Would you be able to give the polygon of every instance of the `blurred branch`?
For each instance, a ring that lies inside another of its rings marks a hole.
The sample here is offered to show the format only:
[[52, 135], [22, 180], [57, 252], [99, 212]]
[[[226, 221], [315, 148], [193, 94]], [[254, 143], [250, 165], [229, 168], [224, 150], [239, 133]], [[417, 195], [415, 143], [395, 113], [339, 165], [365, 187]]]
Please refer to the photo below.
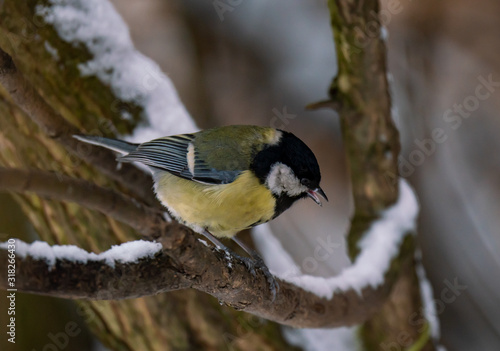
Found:
[[66, 120], [51, 107], [40, 95], [36, 90], [22, 75], [17, 69], [11, 57], [0, 48], [0, 83], [9, 93], [13, 101], [43, 130], [46, 135], [62, 144], [68, 151], [92, 165], [102, 172], [131, 190], [142, 199], [150, 203], [158, 203], [151, 191], [152, 181], [150, 177], [130, 164], [125, 164], [119, 172], [116, 168], [116, 156], [108, 150], [94, 146], [82, 148], [82, 144], [72, 137], [75, 134], [83, 134], [80, 130]]
[[55, 200], [75, 202], [90, 209], [98, 211], [132, 227], [146, 237], [153, 238], [161, 232], [166, 224], [162, 211], [146, 206], [123, 194], [112, 190], [106, 189], [84, 180], [70, 178], [64, 175], [34, 170], [25, 170], [11, 169], [0, 167], [0, 191], [10, 191], [24, 193], [34, 193], [40, 196]]

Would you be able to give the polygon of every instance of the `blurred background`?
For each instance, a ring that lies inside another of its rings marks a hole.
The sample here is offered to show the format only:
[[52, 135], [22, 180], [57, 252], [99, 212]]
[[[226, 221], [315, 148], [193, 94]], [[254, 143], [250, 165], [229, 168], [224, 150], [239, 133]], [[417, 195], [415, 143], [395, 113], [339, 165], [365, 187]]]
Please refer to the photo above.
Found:
[[[499, 350], [500, 344], [500, 140], [495, 134], [500, 128], [500, 2], [494, 0], [466, 1], [390, 0], [382, 2], [381, 20], [387, 29], [388, 58], [395, 119], [401, 133], [400, 173], [415, 187], [421, 203], [419, 238], [424, 265], [433, 287], [436, 311], [441, 322], [442, 343], [450, 350]], [[323, 276], [335, 275], [348, 264], [344, 239], [352, 209], [347, 171], [339, 126], [339, 117], [332, 111], [305, 112], [304, 105], [326, 98], [328, 86], [336, 73], [335, 52], [326, 1], [216, 1], [112, 0], [129, 26], [132, 38], [138, 50], [155, 60], [172, 79], [182, 100], [200, 128], [231, 124], [255, 124], [275, 127], [293, 132], [305, 141], [317, 155], [323, 174], [323, 187], [331, 201], [321, 209], [308, 201], [300, 202], [272, 223], [273, 230], [304, 273]], [[85, 331], [84, 320], [89, 317], [70, 301], [18, 294], [18, 350], [42, 350], [51, 340], [48, 336], [62, 330], [69, 321], [76, 321], [83, 331], [70, 341], [66, 349], [75, 350], [104, 349]], [[11, 197], [0, 194], [0, 239], [16, 236], [28, 241], [34, 240], [36, 235]], [[327, 245], [330, 249], [328, 257], [313, 257], [314, 249]], [[4, 310], [5, 301], [0, 301], [0, 310]], [[3, 325], [6, 316], [2, 314], [0, 320]]]

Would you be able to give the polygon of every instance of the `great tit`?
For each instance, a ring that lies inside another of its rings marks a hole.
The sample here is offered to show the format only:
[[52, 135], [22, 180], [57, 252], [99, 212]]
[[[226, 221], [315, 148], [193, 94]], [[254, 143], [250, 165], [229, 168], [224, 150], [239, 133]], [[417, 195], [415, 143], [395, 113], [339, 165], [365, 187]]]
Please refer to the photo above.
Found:
[[118, 162], [138, 162], [148, 166], [152, 173], [154, 181], [154, 191], [161, 202], [177, 220], [203, 235], [220, 248], [228, 250], [215, 236], [220, 238], [227, 237], [231, 238], [255, 259], [254, 264], [247, 260], [243, 260], [252, 271], [256, 264], [262, 269], [274, 290], [274, 280], [258, 255], [234, 236], [238, 232], [272, 220], [289, 208], [294, 202], [302, 198], [309, 197], [321, 206], [320, 196], [328, 200], [320, 185], [321, 176], [318, 163], [314, 154], [302, 141], [290, 132], [266, 127], [240, 125], [214, 128], [194, 133], [169, 136], [138, 144], [96, 136], [74, 136], [80, 141], [105, 147], [119, 153]]

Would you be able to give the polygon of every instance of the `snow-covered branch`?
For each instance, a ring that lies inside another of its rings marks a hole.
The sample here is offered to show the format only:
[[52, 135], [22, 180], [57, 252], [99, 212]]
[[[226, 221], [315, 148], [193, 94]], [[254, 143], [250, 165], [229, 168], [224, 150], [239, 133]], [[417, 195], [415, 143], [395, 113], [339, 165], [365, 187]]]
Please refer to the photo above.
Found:
[[[66, 298], [113, 300], [146, 296], [179, 289], [192, 288], [211, 294], [230, 306], [288, 326], [317, 328], [347, 326], [361, 323], [371, 316], [385, 300], [390, 284], [384, 282], [375, 288], [366, 286], [361, 292], [350, 289], [336, 293], [328, 300], [285, 281], [280, 281], [280, 291], [275, 301], [272, 301], [266, 279], [259, 271], [255, 278], [242, 262], [203, 244], [187, 229], [173, 223], [174, 228], [167, 237], [159, 239], [164, 249], [160, 250], [158, 244], [143, 242], [126, 243], [100, 254], [89, 253], [75, 246], [49, 246], [45, 243], [39, 242], [28, 244], [16, 240], [16, 288], [20, 291]], [[0, 260], [7, 260], [8, 247], [5, 243], [0, 246]], [[6, 288], [6, 269], [0, 272], [0, 288]]]
[[360, 251], [353, 264], [344, 270], [337, 276], [327, 278], [301, 274], [299, 269], [278, 240], [274, 238], [268, 226], [262, 226], [255, 228], [254, 238], [257, 242], [257, 246], [261, 250], [273, 273], [282, 279], [324, 298], [330, 299], [338, 292], [354, 290], [361, 294], [365, 287], [376, 288], [384, 284], [392, 260], [398, 256], [403, 239], [406, 235], [415, 233], [418, 210], [418, 204], [414, 192], [405, 180], [400, 180], [400, 194], [397, 203], [382, 213], [380, 219], [374, 221], [358, 243]]
[[[139, 107], [143, 116], [147, 121], [146, 125], [135, 128], [132, 140], [143, 142], [164, 135], [192, 132], [197, 129], [195, 124], [180, 101], [174, 86], [169, 78], [164, 74], [156, 63], [143, 55], [134, 48], [126, 24], [108, 1], [96, 0], [50, 0], [47, 5], [39, 5], [35, 7], [36, 15], [41, 17], [56, 30], [61, 39], [75, 46], [80, 45], [87, 49], [91, 55], [91, 59], [77, 64], [77, 68], [83, 77], [97, 77], [103, 83], [110, 86], [115, 96], [119, 99]], [[128, 110], [120, 110], [123, 118], [130, 118]]]
[[[360, 271], [352, 276], [347, 272], [338, 278], [324, 279], [304, 276], [288, 277], [280, 283], [280, 292], [275, 302], [272, 301], [266, 280], [260, 272], [255, 278], [238, 259], [229, 257], [222, 252], [211, 249], [197, 239], [192, 231], [174, 222], [168, 222], [154, 209], [134, 202], [127, 197], [82, 181], [40, 172], [0, 169], [0, 190], [9, 190], [19, 192], [35, 192], [41, 196], [76, 202], [104, 213], [158, 239], [163, 246], [160, 254], [158, 244], [141, 242], [134, 244], [127, 243], [100, 254], [88, 253], [75, 246], [50, 246], [46, 243], [36, 242], [30, 245], [18, 241], [16, 245], [17, 287], [19, 291], [69, 298], [92, 299], [123, 299], [157, 294], [162, 292], [186, 288], [192, 288], [209, 293], [230, 306], [294, 327], [331, 327], [358, 324], [370, 317], [384, 301], [390, 285], [390, 279], [384, 279], [385, 269], [397, 251], [401, 239], [414, 224], [414, 196], [409, 188], [401, 193], [400, 200], [376, 222], [366, 238], [371, 244], [362, 246], [362, 250], [368, 257], [378, 257], [377, 279], [371, 278], [370, 262], [365, 259], [354, 265], [351, 271]], [[0, 248], [0, 261], [8, 255], [8, 246], [4, 243]], [[365, 280], [368, 276], [373, 284], [348, 284], [354, 280]], [[144, 255], [145, 247], [156, 248], [155, 255]], [[0, 272], [0, 287], [6, 288], [7, 279], [3, 279]], [[331, 294], [325, 294], [324, 288], [330, 289]], [[391, 250], [380, 251], [388, 246]], [[384, 244], [386, 237], [391, 238]]]

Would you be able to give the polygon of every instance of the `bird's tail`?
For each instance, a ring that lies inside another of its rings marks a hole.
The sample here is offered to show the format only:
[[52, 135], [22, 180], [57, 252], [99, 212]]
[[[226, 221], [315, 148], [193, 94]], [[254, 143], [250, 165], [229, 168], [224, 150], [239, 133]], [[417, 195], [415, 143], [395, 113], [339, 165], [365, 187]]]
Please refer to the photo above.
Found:
[[73, 135], [73, 137], [83, 142], [103, 147], [117, 152], [125, 155], [137, 149], [139, 144], [130, 143], [125, 141], [103, 137], [98, 136], [78, 135]]

